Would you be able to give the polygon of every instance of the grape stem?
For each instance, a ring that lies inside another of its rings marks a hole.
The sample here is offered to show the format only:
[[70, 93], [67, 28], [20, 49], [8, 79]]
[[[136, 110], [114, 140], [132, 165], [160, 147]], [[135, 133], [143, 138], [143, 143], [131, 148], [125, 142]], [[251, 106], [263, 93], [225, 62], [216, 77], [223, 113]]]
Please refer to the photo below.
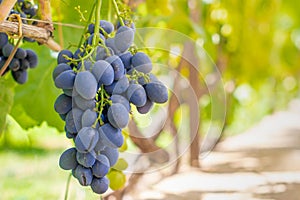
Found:
[[120, 13], [116, 0], [112, 0], [116, 13], [119, 19], [121, 25], [124, 26], [125, 26], [124, 22], [120, 14]]
[[[100, 125], [103, 125], [104, 122], [102, 121], [101, 116], [103, 111], [104, 105], [105, 107], [104, 98], [104, 94], [105, 90], [104, 89], [104, 85], [101, 85], [100, 92], [100, 108], [99, 112], [98, 117], [93, 126], [96, 127], [97, 122], [99, 121]], [[99, 100], [99, 95], [97, 100], [98, 102]]]
[[0, 76], [2, 76], [5, 71], [12, 60], [21, 42], [23, 38], [24, 37], [20, 37], [18, 40], [16, 45], [6, 61], [4, 65], [1, 69], [0, 72]]
[[72, 173], [70, 173], [67, 180], [65, 192], [64, 200], [67, 200], [68, 198], [69, 188], [71, 179]]
[[108, 21], [112, 21], [111, 18], [111, 1], [109, 1], [108, 4]]
[[100, 37], [99, 34], [100, 26], [99, 22], [100, 24], [100, 14], [101, 10], [102, 0], [97, 0], [97, 3], [95, 13], [96, 11], [95, 16], [96, 16], [95, 18], [95, 22], [94, 35], [92, 45], [95, 46], [93, 47], [98, 46], [99, 41]]
[[85, 28], [84, 28], [82, 36], [79, 43], [78, 48], [80, 48], [83, 42], [84, 37], [83, 37], [88, 27], [88, 24], [91, 23], [92, 19], [93, 13], [95, 9], [96, 4], [93, 4], [92, 10], [90, 16], [89, 14], [88, 22], [86, 24]]

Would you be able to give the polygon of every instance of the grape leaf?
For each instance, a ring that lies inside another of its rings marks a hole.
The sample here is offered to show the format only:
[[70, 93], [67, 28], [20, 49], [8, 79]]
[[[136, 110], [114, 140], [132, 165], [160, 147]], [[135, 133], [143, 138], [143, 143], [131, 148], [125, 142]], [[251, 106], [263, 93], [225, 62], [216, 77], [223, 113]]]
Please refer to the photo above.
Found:
[[[13, 81], [12, 80], [8, 80], [2, 77], [0, 79], [0, 136], [4, 129], [6, 124], [6, 114], [10, 112], [13, 102], [13, 97], [14, 93], [13, 89], [15, 84], [11, 82]], [[10, 76], [10, 74], [8, 74], [4, 76]]]

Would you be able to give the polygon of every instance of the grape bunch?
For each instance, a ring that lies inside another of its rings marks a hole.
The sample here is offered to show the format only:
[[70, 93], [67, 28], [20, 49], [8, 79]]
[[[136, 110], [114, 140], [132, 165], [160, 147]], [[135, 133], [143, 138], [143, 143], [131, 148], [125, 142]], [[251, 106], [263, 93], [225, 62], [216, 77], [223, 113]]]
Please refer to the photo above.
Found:
[[[95, 34], [95, 25], [91, 23], [88, 27], [87, 36], [83, 45], [74, 52], [67, 50], [62, 50], [58, 55], [57, 62], [59, 63], [53, 72], [53, 79], [56, 87], [62, 89], [63, 93], [56, 99], [54, 106], [55, 110], [65, 122], [65, 126], [66, 136], [74, 141], [75, 147], [65, 150], [60, 157], [59, 164], [62, 169], [67, 170], [71, 170], [74, 177], [78, 179], [79, 183], [84, 186], [90, 186], [95, 193], [101, 194], [107, 191], [110, 184], [108, 173], [118, 160], [119, 154], [119, 148], [124, 144], [124, 138], [122, 134], [122, 129], [126, 127], [129, 121], [129, 115], [131, 111], [131, 106], [135, 106], [140, 113], [144, 114], [150, 111], [154, 103], [165, 103], [168, 99], [168, 91], [164, 84], [157, 79], [154, 74], [150, 73], [153, 67], [150, 58], [144, 52], [130, 52], [129, 49], [133, 44], [135, 29], [133, 23], [126, 26], [117, 25], [117, 31], [111, 22], [100, 20], [100, 34]], [[95, 35], [99, 35], [99, 43], [94, 44]]]
[[[27, 49], [27, 50], [20, 48], [18, 48], [13, 58], [10, 62], [4, 73], [4, 74], [9, 71], [11, 71], [13, 77], [16, 82], [20, 84], [24, 84], [27, 81], [28, 77], [27, 69], [36, 67], [38, 63], [38, 59], [36, 54], [34, 51]], [[0, 69], [2, 68], [7, 61], [8, 58], [11, 54], [14, 48], [14, 47], [9, 41], [8, 35], [4, 33], [0, 33]]]
[[[36, 53], [31, 50], [27, 50], [20, 48], [18, 48], [13, 58], [8, 65], [8, 66], [4, 72], [3, 75], [9, 71], [11, 71], [13, 77], [16, 82], [20, 84], [24, 84], [28, 79], [28, 74], [27, 69], [36, 67], [38, 63], [38, 59]], [[32, 18], [36, 16], [37, 12], [37, 6], [33, 4], [27, 0], [18, 0], [14, 7], [10, 12], [10, 14], [18, 14], [21, 18]], [[13, 43], [13, 39], [10, 39], [6, 33], [0, 33], [0, 70], [4, 66], [7, 61], [9, 56], [12, 54], [14, 47]], [[23, 41], [34, 42], [34, 40], [30, 38], [24, 37]], [[22, 23], [28, 24], [28, 22], [24, 19], [22, 19]], [[0, 4], [3, 2], [0, 0]]]

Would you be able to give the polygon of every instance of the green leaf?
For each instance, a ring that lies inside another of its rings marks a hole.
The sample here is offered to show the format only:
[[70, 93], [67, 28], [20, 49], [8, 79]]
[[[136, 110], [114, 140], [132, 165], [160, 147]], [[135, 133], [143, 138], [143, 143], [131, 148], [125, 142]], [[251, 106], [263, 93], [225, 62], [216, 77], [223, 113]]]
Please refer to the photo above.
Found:
[[29, 140], [26, 132], [11, 115], [7, 115], [6, 120], [6, 125], [5, 129], [3, 133], [3, 137], [0, 138], [0, 144], [5, 146], [16, 147], [23, 147], [21, 148], [28, 147], [29, 145]]
[[[0, 77], [0, 137], [6, 124], [6, 116], [10, 111], [13, 103], [13, 99], [14, 91], [13, 89], [15, 84], [10, 80], [5, 80], [6, 77]], [[10, 74], [8, 74], [4, 76], [10, 76]]]

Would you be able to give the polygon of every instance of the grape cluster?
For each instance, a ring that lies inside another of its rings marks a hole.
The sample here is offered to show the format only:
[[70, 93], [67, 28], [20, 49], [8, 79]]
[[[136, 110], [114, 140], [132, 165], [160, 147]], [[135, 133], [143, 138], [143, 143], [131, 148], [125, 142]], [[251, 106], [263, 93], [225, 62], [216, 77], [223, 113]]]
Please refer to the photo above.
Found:
[[[35, 52], [31, 50], [27, 50], [20, 48], [18, 48], [13, 58], [10, 62], [4, 73], [11, 71], [13, 77], [16, 82], [20, 84], [24, 84], [28, 79], [28, 74], [27, 69], [31, 68], [35, 68], [37, 66], [38, 62], [37, 56]], [[14, 7], [10, 12], [10, 14], [18, 14], [22, 18], [31, 18], [37, 15], [37, 6], [33, 4], [27, 0], [18, 0]], [[0, 33], [0, 70], [4, 66], [8, 58], [11, 54], [14, 48], [13, 39], [9, 39], [8, 35], [5, 33]], [[30, 38], [24, 37], [24, 41], [34, 42], [34, 40]], [[21, 19], [23, 23], [27, 24], [29, 23], [25, 19]], [[3, 2], [0, 0], [0, 4]]]
[[[11, 71], [13, 77], [16, 82], [20, 84], [24, 84], [27, 81], [28, 77], [27, 69], [36, 67], [38, 63], [38, 59], [36, 54], [34, 51], [27, 49], [27, 50], [20, 48], [18, 48], [15, 54], [13, 59], [10, 62], [4, 73]], [[3, 67], [14, 48], [14, 46], [10, 43], [9, 43], [7, 34], [3, 33], [0, 33], [0, 69]]]
[[87, 37], [85, 43], [73, 53], [68, 50], [62, 50], [57, 57], [58, 64], [53, 73], [53, 78], [56, 87], [62, 89], [63, 93], [56, 100], [54, 107], [56, 111], [65, 122], [65, 129], [67, 137], [74, 140], [75, 147], [68, 149], [62, 153], [59, 162], [61, 168], [67, 170], [71, 170], [74, 177], [78, 179], [79, 183], [84, 186], [90, 185], [94, 192], [100, 194], [104, 193], [109, 188], [109, 180], [107, 177], [110, 168], [114, 166], [118, 160], [119, 153], [118, 149], [123, 145], [124, 141], [122, 133], [122, 129], [126, 127], [129, 121], [129, 114], [131, 110], [131, 105], [135, 105], [139, 113], [148, 113], [154, 103], [165, 103], [168, 99], [168, 92], [166, 87], [151, 73], [152, 65], [150, 58], [144, 52], [136, 52], [133, 54], [128, 50], [132, 46], [135, 32], [134, 25], [128, 26], [117, 26], [117, 31], [110, 22], [101, 19], [100, 24], [100, 41], [96, 46], [93, 44], [95, 25], [91, 23], [88, 27]]

